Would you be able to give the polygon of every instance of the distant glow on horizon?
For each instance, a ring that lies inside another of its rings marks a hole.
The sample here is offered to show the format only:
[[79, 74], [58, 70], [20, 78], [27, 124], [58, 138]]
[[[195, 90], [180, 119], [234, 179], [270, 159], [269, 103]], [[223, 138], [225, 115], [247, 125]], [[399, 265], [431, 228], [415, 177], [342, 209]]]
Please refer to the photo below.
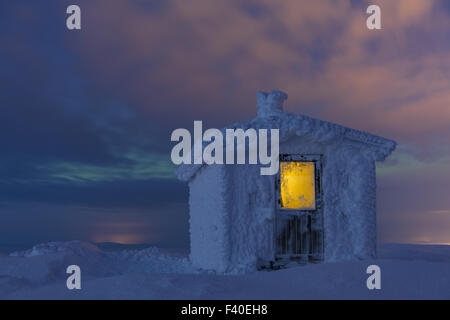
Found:
[[404, 243], [407, 244], [412, 244], [429, 245], [450, 245], [450, 242], [436, 242], [429, 240], [431, 241], [419, 241], [421, 240], [414, 241], [414, 240], [411, 242]]
[[[107, 242], [111, 242], [123, 244], [133, 244], [154, 243], [159, 240], [155, 238], [155, 234], [153, 230], [154, 226], [151, 224], [140, 219], [135, 220], [136, 217], [130, 216], [128, 221], [126, 217], [120, 220], [104, 221], [93, 226], [93, 231], [90, 236], [91, 241], [96, 243]], [[110, 212], [112, 220], [115, 214]], [[129, 216], [133, 214], [132, 212], [128, 212]]]
[[92, 238], [92, 241], [96, 243], [109, 242], [117, 243], [122, 244], [135, 244], [150, 243], [151, 239], [148, 238], [144, 235], [139, 234], [135, 234], [129, 233], [131, 234], [113, 234], [101, 235], [97, 235]]

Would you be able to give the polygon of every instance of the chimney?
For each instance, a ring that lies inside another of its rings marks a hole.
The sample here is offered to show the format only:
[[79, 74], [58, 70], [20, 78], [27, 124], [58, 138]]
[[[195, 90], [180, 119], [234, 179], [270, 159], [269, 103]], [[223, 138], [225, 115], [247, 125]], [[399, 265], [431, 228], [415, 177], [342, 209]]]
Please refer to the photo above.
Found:
[[257, 103], [258, 117], [265, 117], [279, 115], [283, 110], [283, 105], [284, 101], [288, 98], [287, 94], [281, 91], [274, 90], [270, 93], [262, 92], [257, 92]]

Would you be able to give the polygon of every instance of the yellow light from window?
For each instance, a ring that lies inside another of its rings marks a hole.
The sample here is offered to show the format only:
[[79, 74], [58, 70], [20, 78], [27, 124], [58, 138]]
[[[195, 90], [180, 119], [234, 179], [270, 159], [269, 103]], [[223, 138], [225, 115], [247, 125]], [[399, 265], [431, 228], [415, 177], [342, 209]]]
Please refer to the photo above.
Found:
[[280, 162], [281, 197], [281, 207], [290, 209], [309, 210], [315, 209], [315, 169], [314, 162]]

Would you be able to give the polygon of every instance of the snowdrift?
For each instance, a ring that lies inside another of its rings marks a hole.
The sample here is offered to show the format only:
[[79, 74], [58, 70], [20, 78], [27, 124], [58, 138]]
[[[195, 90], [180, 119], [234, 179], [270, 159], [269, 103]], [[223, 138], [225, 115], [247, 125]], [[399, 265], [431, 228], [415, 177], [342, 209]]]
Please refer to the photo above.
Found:
[[[28, 250], [0, 256], [0, 299], [450, 299], [450, 246], [437, 246], [386, 244], [379, 245], [378, 253], [379, 259], [302, 265], [294, 265], [289, 268], [276, 271], [259, 271], [244, 275], [217, 275], [210, 272], [195, 269], [188, 260], [187, 255], [167, 253], [153, 246], [142, 250], [122, 250], [114, 251], [102, 250], [93, 244], [77, 241], [40, 244]], [[67, 275], [64, 270], [71, 264], [78, 264], [82, 271], [82, 290], [67, 290], [66, 285]], [[381, 290], [368, 290], [366, 286], [366, 267], [374, 263], [381, 267]]]

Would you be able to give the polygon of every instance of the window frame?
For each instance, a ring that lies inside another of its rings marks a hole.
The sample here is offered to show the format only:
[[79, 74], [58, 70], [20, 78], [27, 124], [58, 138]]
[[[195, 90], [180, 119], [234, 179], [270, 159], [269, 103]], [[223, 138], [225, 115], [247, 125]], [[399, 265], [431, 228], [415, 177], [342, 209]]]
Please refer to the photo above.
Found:
[[281, 164], [281, 162], [313, 162], [315, 170], [314, 169], [315, 195], [315, 209], [307, 209], [285, 208], [281, 206], [281, 171], [279, 168], [276, 180], [277, 209], [282, 213], [287, 214], [292, 214], [296, 215], [303, 214], [313, 214], [322, 208], [322, 155], [314, 154], [280, 154], [279, 159], [279, 167]]

